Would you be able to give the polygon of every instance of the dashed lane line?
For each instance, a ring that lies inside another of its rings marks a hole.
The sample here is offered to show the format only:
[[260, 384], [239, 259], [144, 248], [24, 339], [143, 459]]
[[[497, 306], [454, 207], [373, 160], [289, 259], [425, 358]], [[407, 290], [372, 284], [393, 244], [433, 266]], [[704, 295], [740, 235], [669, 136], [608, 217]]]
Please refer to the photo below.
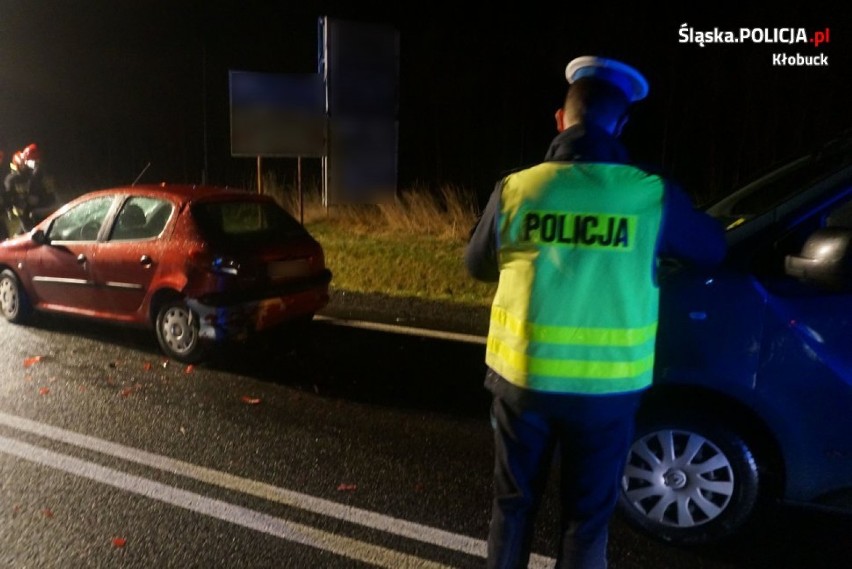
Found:
[[[223, 472], [49, 425], [0, 411], [0, 425], [113, 457], [215, 486], [372, 529], [477, 557], [485, 557], [487, 548], [486, 541], [339, 503]], [[529, 567], [533, 569], [546, 569], [553, 566], [554, 559], [533, 553]], [[6, 452], [6, 441], [13, 440], [0, 438], [0, 452]], [[389, 565], [389, 567], [409, 567], [409, 565]], [[105, 468], [88, 462], [92, 467]], [[306, 528], [312, 532], [321, 531], [310, 528]], [[20, 457], [27, 459], [28, 455]]]
[[322, 550], [351, 559], [390, 569], [406, 568], [441, 569], [450, 569], [448, 566], [307, 526], [157, 482], [16, 440], [0, 436], [0, 452], [81, 477], [217, 519], [228, 522], [292, 542]]

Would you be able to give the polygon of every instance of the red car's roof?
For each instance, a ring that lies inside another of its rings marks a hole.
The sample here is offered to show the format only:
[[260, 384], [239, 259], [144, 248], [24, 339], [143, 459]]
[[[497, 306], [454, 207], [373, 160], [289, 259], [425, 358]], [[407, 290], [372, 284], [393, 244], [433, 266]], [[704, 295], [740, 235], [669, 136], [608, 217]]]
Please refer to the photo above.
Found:
[[119, 186], [90, 191], [78, 196], [69, 203], [74, 202], [80, 199], [102, 195], [129, 194], [144, 195], [153, 197], [158, 196], [182, 203], [200, 199], [221, 198], [237, 198], [253, 200], [270, 200], [271, 196], [266, 196], [242, 189], [195, 185], [168, 184], [149, 185]]
[[121, 186], [95, 191], [99, 193], [116, 193], [118, 192], [139, 193], [167, 195], [189, 199], [212, 196], [253, 196], [258, 195], [246, 190], [233, 188], [227, 188], [212, 186], [169, 184], [147, 184], [149, 185]]

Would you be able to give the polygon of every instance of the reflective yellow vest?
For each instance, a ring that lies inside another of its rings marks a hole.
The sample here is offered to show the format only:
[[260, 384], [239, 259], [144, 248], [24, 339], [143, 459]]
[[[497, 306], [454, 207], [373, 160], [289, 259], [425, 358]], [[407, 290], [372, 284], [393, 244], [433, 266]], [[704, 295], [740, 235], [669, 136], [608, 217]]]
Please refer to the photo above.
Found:
[[547, 162], [508, 176], [503, 182], [501, 204], [498, 220], [500, 280], [493, 303], [485, 363], [508, 381], [520, 387], [546, 392], [600, 394], [634, 391], [651, 385], [658, 314], [658, 290], [655, 279], [657, 241], [661, 224], [664, 184], [661, 178], [628, 165], [592, 163]]

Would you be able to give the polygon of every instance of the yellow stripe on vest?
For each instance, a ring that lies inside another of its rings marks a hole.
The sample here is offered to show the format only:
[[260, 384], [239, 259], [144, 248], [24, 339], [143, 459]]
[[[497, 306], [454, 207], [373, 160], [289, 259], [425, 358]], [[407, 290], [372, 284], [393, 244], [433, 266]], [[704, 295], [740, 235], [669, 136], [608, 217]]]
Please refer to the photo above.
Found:
[[600, 346], [638, 346], [654, 339], [657, 331], [657, 323], [638, 328], [597, 328], [541, 325], [523, 322], [513, 316], [504, 309], [498, 306], [493, 306], [491, 317], [491, 325], [503, 328], [517, 338], [525, 338], [530, 341], [535, 342], [569, 345]]
[[[487, 345], [487, 363], [493, 367], [507, 379], [518, 384], [526, 384], [528, 375], [548, 376], [606, 380], [632, 379], [645, 375], [654, 368], [654, 354], [632, 361], [602, 361], [568, 360], [536, 358], [514, 350], [510, 346], [496, 338], [489, 338]], [[500, 366], [499, 361], [505, 364]]]

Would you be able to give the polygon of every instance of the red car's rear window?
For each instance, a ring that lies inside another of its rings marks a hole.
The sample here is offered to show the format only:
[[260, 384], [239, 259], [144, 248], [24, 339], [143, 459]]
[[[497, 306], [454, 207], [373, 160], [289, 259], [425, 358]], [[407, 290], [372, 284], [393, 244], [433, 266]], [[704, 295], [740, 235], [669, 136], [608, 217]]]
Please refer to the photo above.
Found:
[[189, 210], [205, 238], [214, 242], [241, 240], [300, 237], [307, 234], [306, 230], [291, 216], [277, 204], [269, 202], [245, 201], [235, 200], [196, 203]]

